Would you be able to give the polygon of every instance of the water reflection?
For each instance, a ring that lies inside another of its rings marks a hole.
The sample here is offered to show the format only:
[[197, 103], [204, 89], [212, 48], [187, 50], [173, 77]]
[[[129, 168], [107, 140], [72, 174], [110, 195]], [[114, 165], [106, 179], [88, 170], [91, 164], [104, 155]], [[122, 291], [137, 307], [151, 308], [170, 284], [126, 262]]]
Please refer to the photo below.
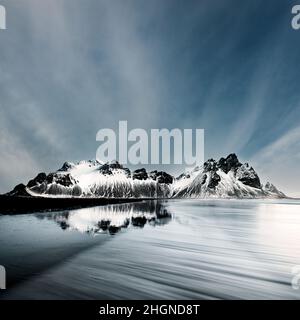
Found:
[[147, 225], [154, 226], [166, 224], [171, 220], [172, 216], [162, 203], [153, 202], [145, 202], [104, 206], [59, 212], [54, 212], [18, 215], [14, 216], [10, 215], [0, 215], [0, 264], [5, 265], [8, 271], [7, 279], [7, 283], [10, 290], [16, 285], [20, 285], [21, 282], [27, 281], [33, 277], [39, 275], [69, 259], [95, 247], [101, 247], [108, 241], [113, 240], [105, 234], [115, 234], [124, 228], [133, 227], [137, 227], [141, 228]]
[[117, 205], [112, 205], [81, 209], [58, 213], [36, 214], [36, 217], [40, 219], [46, 219], [55, 221], [63, 230], [74, 230], [92, 235], [96, 235], [102, 233], [116, 234], [124, 228], [127, 228], [131, 226], [143, 228], [147, 224], [154, 226], [167, 224], [172, 218], [171, 214], [162, 203], [155, 201], [148, 202], [132, 203]]

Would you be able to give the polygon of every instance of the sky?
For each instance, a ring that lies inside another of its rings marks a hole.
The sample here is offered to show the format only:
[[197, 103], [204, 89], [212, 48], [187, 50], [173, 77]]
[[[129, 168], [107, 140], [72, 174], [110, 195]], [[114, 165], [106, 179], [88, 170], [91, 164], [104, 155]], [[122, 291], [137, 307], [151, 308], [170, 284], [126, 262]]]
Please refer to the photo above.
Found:
[[[249, 162], [256, 170], [264, 183], [269, 180], [288, 195], [300, 197], [300, 84], [299, 80], [300, 32], [291, 29], [292, 8], [296, 1], [276, 0], [177, 0], [23, 0], [0, 0], [7, 10], [7, 30], [0, 30], [0, 193], [8, 191], [21, 182], [25, 183], [39, 172], [48, 172], [58, 169], [63, 162], [95, 158], [99, 144], [96, 140], [96, 133], [103, 128], [117, 129], [119, 121], [127, 119], [129, 129], [140, 128], [147, 130], [154, 128], [200, 128], [205, 130], [205, 158], [219, 158], [233, 152], [237, 154], [242, 162]], [[173, 174], [184, 168], [165, 168]]]

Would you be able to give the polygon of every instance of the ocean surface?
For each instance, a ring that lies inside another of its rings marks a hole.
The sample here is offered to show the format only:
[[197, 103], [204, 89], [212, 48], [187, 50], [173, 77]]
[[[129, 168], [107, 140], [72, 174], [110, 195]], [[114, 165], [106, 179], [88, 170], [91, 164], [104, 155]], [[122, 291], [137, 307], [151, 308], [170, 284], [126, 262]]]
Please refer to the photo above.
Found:
[[6, 268], [7, 278], [7, 290], [0, 290], [0, 299], [300, 299], [300, 215], [300, 201], [294, 200], [170, 200], [162, 202], [147, 201], [138, 203], [103, 206], [75, 210], [10, 216], [0, 214], [0, 264]]

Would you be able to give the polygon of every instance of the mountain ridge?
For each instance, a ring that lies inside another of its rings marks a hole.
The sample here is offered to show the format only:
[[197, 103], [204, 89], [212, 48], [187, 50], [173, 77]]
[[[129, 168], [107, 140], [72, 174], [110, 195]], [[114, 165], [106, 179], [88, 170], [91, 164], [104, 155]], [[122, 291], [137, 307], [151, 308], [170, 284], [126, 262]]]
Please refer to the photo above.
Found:
[[156, 170], [148, 172], [143, 168], [132, 171], [116, 161], [105, 163], [95, 160], [84, 160], [77, 163], [65, 162], [61, 168], [48, 174], [40, 172], [35, 178], [30, 180], [27, 185], [19, 184], [6, 195], [17, 196], [71, 197], [95, 197], [118, 198], [286, 198], [285, 194], [280, 191], [270, 182], [262, 185], [259, 177], [255, 170], [247, 163], [242, 164], [234, 153], [217, 161], [213, 159], [207, 160], [202, 167], [196, 167], [190, 172], [183, 173], [176, 178], [166, 172]]

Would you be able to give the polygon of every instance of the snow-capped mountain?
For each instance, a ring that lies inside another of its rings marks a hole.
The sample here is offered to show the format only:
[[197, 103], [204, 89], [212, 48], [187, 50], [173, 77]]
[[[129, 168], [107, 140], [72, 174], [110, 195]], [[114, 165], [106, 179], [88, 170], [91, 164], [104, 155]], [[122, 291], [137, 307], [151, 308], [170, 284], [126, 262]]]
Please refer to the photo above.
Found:
[[184, 198], [207, 198], [211, 197], [222, 198], [261, 198], [259, 197], [282, 198], [286, 196], [274, 186], [268, 182], [265, 186], [262, 185], [259, 177], [253, 168], [247, 163], [243, 164], [239, 162], [238, 158], [235, 154], [231, 154], [226, 158], [222, 158], [218, 161], [211, 159], [205, 162], [203, 168], [196, 168], [190, 173], [184, 174], [177, 178], [173, 185], [173, 197]]
[[255, 170], [247, 164], [241, 164], [235, 154], [231, 154], [226, 158], [222, 158], [218, 161], [211, 159], [205, 162], [203, 166], [194, 168], [191, 172], [185, 173], [176, 178], [162, 171], [147, 172], [144, 168], [131, 172], [116, 161], [104, 164], [95, 160], [83, 161], [76, 163], [66, 162], [58, 171], [48, 174], [40, 173], [26, 185], [20, 184], [8, 195], [23, 195], [55, 197], [87, 197], [142, 198], [206, 198], [210, 197], [223, 198], [236, 198], [285, 197], [285, 195], [269, 182], [263, 187]]

